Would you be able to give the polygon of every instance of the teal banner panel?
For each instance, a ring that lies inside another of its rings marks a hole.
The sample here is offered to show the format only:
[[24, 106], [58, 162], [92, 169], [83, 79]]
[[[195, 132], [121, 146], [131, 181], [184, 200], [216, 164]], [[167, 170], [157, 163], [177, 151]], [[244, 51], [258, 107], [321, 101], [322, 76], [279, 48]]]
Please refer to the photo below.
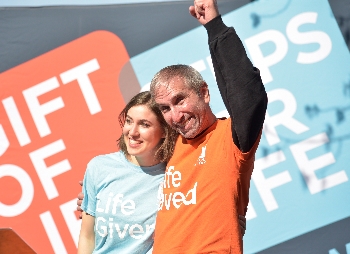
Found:
[[[257, 153], [255, 167], [251, 182], [250, 201], [247, 216], [247, 232], [244, 238], [245, 253], [255, 253], [316, 230], [346, 218], [350, 216], [350, 83], [350, 54], [327, 0], [314, 1], [310, 0], [270, 0], [268, 1], [256, 1], [223, 16], [224, 23], [235, 28], [243, 43], [251, 60], [260, 70], [269, 99], [269, 104], [261, 142]], [[211, 107], [217, 116], [228, 116], [216, 85], [207, 43], [207, 36], [204, 27], [199, 27], [131, 58], [131, 62], [143, 90], [148, 89], [149, 83], [153, 75], [166, 65], [181, 63], [194, 66], [203, 76], [209, 85], [211, 93]]]

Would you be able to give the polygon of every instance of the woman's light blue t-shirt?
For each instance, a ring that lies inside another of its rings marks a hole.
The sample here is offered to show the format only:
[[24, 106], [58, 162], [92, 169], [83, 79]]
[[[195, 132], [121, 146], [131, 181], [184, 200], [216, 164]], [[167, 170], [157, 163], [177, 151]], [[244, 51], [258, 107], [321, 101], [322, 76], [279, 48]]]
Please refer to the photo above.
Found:
[[160, 187], [163, 180], [166, 163], [161, 163], [151, 167], [140, 167], [130, 163], [122, 152], [117, 152], [109, 154], [97, 156], [88, 163], [84, 178], [83, 190], [84, 196], [83, 202], [81, 207], [87, 213], [95, 217], [95, 248], [93, 253], [150, 253], [153, 243], [153, 237]]

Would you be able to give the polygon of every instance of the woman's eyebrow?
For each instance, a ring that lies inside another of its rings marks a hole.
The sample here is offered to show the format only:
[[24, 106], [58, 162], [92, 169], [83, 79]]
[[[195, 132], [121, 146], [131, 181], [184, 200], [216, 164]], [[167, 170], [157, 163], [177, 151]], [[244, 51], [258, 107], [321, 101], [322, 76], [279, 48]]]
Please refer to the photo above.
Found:
[[146, 119], [141, 119], [138, 121], [143, 123], [146, 122], [151, 124], [152, 122]]

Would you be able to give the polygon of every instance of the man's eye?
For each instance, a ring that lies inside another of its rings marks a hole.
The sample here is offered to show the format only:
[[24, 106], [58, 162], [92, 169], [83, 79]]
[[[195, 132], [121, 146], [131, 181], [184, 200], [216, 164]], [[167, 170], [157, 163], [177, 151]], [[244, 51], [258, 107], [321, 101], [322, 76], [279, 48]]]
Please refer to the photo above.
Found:
[[160, 108], [161, 112], [165, 113], [165, 112], [169, 111], [169, 107], [162, 107]]
[[131, 124], [131, 120], [130, 119], [126, 119], [125, 122], [127, 124]]
[[184, 97], [178, 97], [176, 100], [176, 104], [182, 104], [184, 100]]

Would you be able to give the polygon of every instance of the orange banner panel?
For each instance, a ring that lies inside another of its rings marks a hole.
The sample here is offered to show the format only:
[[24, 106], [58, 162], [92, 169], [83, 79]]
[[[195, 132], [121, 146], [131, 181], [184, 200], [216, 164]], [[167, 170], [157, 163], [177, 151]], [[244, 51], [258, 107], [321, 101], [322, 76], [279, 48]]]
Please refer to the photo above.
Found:
[[[122, 133], [117, 118], [124, 105], [126, 96], [121, 92], [119, 82], [122, 69], [126, 66], [130, 70], [129, 56], [122, 41], [114, 34], [104, 31], [95, 31], [0, 74], [0, 227], [12, 227], [37, 253], [74, 253], [76, 250], [81, 221], [77, 219], [76, 206], [76, 197], [81, 188], [77, 182], [83, 178], [87, 162], [96, 155], [117, 151], [117, 140]], [[137, 91], [140, 87], [129, 87], [133, 91]], [[128, 90], [126, 83], [123, 90]]]

